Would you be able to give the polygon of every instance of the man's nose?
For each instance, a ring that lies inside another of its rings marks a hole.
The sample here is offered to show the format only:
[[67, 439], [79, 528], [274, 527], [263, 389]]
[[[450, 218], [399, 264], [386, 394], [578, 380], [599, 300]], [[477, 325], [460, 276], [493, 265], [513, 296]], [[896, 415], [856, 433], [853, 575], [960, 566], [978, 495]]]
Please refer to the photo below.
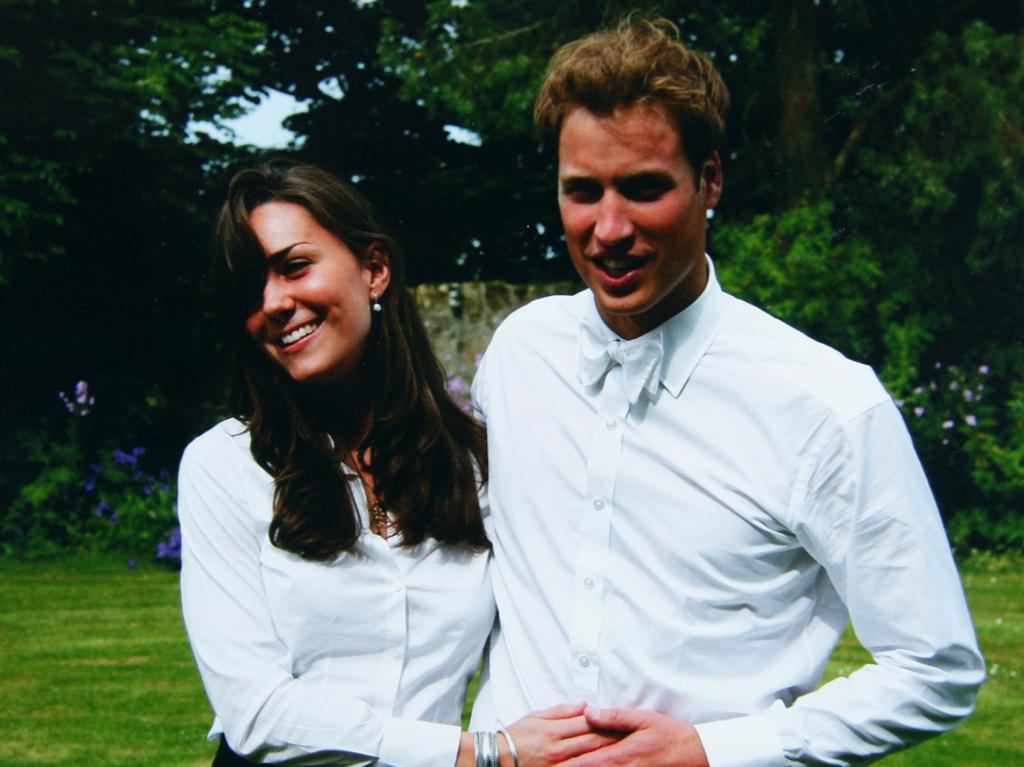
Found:
[[596, 239], [604, 245], [617, 245], [633, 237], [635, 233], [635, 229], [624, 200], [616, 194], [605, 194], [598, 206], [594, 232]]

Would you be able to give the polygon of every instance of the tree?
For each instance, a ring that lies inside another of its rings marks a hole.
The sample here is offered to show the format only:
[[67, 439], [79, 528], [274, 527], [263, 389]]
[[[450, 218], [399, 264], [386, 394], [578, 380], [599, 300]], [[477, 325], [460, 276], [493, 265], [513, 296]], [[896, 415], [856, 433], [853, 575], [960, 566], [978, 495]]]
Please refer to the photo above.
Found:
[[[90, 380], [98, 400], [96, 417], [106, 420], [107, 435], [133, 441], [152, 429], [172, 435], [191, 429], [207, 388], [194, 386], [194, 368], [217, 358], [201, 341], [196, 286], [205, 267], [212, 210], [204, 194], [208, 167], [224, 162], [228, 149], [206, 137], [189, 138], [187, 127], [192, 120], [217, 120], [241, 109], [230, 100], [260, 88], [251, 78], [263, 27], [204, 0], [167, 0], [142, 4], [124, 0], [94, 0], [72, 3], [41, 0], [17, 0], [0, 5], [0, 71], [5, 87], [5, 106], [0, 116], [0, 301], [6, 309], [0, 327], [13, 346], [0, 387], [5, 409], [4, 452], [14, 467], [17, 447], [11, 435], [20, 429], [37, 428], [62, 415], [57, 393], [80, 379]], [[5, 471], [0, 498], [20, 481], [18, 471]]]

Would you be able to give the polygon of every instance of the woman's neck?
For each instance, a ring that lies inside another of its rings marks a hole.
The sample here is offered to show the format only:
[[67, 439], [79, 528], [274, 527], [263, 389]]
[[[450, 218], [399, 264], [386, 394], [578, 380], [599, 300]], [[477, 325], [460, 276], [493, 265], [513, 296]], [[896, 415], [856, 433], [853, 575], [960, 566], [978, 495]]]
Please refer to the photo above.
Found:
[[357, 449], [364, 443], [371, 430], [373, 418], [372, 388], [359, 376], [360, 380], [319, 388], [311, 388], [301, 392], [302, 401], [311, 421], [330, 434], [338, 448], [344, 448], [346, 452]]

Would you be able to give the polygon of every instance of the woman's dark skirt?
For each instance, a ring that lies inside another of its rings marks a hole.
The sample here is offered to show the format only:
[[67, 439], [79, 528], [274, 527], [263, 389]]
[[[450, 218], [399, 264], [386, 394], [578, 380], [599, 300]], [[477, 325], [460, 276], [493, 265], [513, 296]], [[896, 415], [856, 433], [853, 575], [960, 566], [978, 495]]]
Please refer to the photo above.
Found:
[[251, 767], [258, 764], [248, 761], [231, 750], [222, 734], [219, 746], [211, 767]]

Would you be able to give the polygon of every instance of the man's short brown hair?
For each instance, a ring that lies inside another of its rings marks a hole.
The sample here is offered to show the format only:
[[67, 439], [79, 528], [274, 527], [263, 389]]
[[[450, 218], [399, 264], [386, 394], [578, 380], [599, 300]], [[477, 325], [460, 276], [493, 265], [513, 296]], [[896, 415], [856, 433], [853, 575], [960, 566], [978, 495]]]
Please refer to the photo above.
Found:
[[678, 28], [665, 18], [654, 21], [626, 18], [616, 29], [596, 32], [563, 46], [551, 59], [535, 104], [534, 121], [543, 139], [556, 145], [564, 119], [574, 107], [580, 106], [598, 115], [611, 115], [618, 109], [639, 105], [653, 107], [661, 103], [675, 119], [687, 159], [696, 172], [713, 151], [719, 150], [724, 139], [725, 117], [729, 103], [728, 89], [707, 55], [687, 48], [680, 42]]

